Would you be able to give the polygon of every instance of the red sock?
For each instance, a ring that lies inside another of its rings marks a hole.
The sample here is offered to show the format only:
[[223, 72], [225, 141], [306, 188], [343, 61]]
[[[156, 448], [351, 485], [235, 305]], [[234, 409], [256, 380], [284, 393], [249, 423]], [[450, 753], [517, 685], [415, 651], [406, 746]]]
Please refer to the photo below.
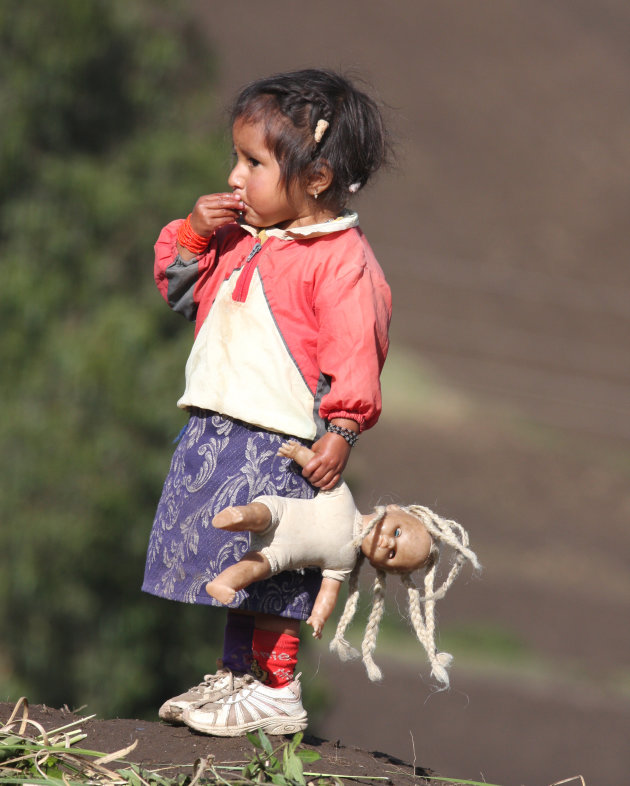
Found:
[[251, 672], [257, 679], [273, 688], [280, 688], [293, 680], [299, 648], [299, 637], [255, 628], [252, 641], [253, 659], [251, 666]]

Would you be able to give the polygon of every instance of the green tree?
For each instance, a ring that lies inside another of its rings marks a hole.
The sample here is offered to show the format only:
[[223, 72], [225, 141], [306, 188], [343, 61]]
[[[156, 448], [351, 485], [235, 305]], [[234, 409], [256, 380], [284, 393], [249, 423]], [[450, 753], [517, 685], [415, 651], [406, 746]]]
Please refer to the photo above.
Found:
[[175, 407], [193, 328], [166, 308], [152, 282], [152, 245], [158, 230], [169, 219], [187, 213], [196, 195], [224, 187], [227, 166], [226, 145], [214, 129], [213, 60], [181, 5], [151, 0], [4, 0], [0, 5], [0, 281], [1, 366], [0, 495], [0, 696], [11, 699], [25, 693], [32, 701], [88, 707], [101, 714], [154, 712], [156, 703], [185, 678], [213, 668], [211, 643], [200, 649], [199, 626], [215, 624], [221, 630], [220, 615], [152, 598], [139, 591], [148, 534], [175, 437], [186, 419]]

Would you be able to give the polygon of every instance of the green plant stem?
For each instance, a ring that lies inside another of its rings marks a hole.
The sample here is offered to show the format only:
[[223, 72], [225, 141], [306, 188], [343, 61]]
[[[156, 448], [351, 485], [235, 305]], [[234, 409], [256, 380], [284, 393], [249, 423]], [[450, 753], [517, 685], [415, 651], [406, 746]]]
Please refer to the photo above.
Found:
[[447, 783], [461, 784], [461, 786], [499, 786], [496, 784], [490, 784], [486, 782], [481, 782], [469, 780], [457, 779], [450, 778], [438, 776], [429, 776], [425, 775], [424, 778], [428, 780], [432, 780], [441, 781]]

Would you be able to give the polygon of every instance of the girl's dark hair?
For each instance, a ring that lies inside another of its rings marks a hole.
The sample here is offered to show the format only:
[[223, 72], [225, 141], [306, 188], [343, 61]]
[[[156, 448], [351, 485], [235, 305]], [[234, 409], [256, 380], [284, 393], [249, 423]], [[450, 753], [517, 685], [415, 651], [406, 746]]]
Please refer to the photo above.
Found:
[[[231, 121], [262, 122], [265, 130], [266, 144], [279, 163], [282, 183], [287, 191], [296, 186], [305, 187], [311, 177], [326, 165], [332, 173], [331, 186], [319, 195], [319, 205], [334, 212], [343, 207], [351, 193], [363, 187], [388, 157], [388, 137], [380, 110], [374, 100], [359, 90], [346, 78], [334, 72], [321, 69], [306, 69], [277, 75], [248, 84], [236, 98], [231, 113]], [[315, 139], [315, 131], [318, 121], [323, 119], [329, 124], [318, 143]]]

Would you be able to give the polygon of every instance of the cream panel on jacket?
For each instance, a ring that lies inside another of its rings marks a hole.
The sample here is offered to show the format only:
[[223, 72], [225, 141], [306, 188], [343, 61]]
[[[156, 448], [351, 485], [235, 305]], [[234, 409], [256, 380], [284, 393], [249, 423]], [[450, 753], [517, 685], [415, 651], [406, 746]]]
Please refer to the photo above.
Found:
[[[241, 270], [237, 270], [221, 285], [214, 303], [197, 336], [186, 365], [186, 389], [178, 404], [181, 409], [191, 406], [212, 410], [275, 431], [307, 439], [315, 439], [316, 429], [313, 417], [314, 399], [299, 370], [291, 359], [268, 306], [258, 270], [254, 271], [245, 303], [231, 299]], [[259, 351], [262, 344], [266, 351]]]

